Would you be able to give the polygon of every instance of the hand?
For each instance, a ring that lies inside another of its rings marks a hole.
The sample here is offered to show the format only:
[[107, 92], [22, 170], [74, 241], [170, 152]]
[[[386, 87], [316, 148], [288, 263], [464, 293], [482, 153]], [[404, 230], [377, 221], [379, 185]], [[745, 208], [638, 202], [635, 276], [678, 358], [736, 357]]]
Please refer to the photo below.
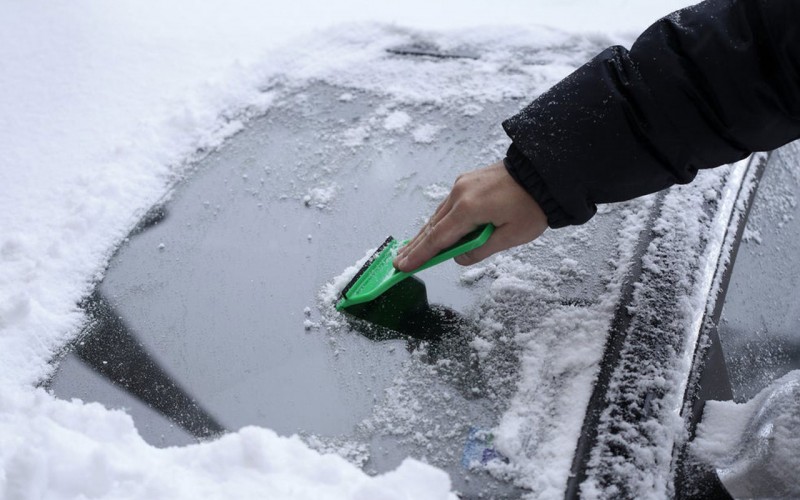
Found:
[[538, 204], [510, 175], [502, 162], [459, 175], [450, 193], [416, 236], [398, 252], [393, 264], [400, 271], [412, 271], [477, 227], [492, 222], [497, 228], [485, 244], [455, 258], [456, 262], [462, 265], [475, 264], [497, 252], [532, 241], [541, 235], [548, 228], [546, 216]]

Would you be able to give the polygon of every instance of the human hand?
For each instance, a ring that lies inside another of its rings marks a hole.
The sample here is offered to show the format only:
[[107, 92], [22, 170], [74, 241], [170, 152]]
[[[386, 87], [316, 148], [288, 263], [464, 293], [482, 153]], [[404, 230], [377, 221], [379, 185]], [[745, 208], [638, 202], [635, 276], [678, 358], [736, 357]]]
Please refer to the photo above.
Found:
[[462, 237], [480, 225], [491, 223], [497, 228], [485, 244], [454, 259], [462, 266], [474, 264], [497, 252], [532, 241], [541, 235], [548, 228], [546, 216], [538, 204], [510, 175], [501, 161], [489, 166], [459, 175], [450, 193], [416, 236], [399, 251], [393, 263], [398, 270], [408, 272], [413, 271], [439, 252], [455, 243]]

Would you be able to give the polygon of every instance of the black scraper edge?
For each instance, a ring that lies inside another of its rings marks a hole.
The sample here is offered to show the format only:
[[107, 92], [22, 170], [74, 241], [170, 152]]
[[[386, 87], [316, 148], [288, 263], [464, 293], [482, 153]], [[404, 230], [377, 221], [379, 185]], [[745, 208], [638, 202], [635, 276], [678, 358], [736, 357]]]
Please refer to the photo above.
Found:
[[389, 236], [370, 257], [342, 290], [341, 295], [342, 298], [347, 299], [346, 295], [359, 279], [366, 271], [385, 248], [394, 241], [393, 236]]

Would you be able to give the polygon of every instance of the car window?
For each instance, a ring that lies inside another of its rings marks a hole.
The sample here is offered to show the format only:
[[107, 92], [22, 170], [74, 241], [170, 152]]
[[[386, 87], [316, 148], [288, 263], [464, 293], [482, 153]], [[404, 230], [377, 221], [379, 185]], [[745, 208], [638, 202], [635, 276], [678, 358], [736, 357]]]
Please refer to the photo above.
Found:
[[800, 171], [796, 162], [800, 155], [800, 145], [793, 143], [772, 153], [757, 190], [750, 215], [736, 255], [719, 326], [719, 332], [735, 400], [741, 402], [747, 401], [772, 382], [792, 370], [800, 369], [800, 303], [797, 299], [800, 288], [800, 255], [797, 250], [800, 239], [800, 220], [797, 201], [800, 194]]

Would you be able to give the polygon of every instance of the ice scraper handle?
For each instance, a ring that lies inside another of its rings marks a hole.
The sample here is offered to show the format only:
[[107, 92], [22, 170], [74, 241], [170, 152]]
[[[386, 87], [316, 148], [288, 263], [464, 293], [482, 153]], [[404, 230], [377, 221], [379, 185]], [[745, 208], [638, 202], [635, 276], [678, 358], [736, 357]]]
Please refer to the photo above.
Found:
[[354, 277], [342, 290], [341, 297], [336, 306], [337, 310], [342, 310], [348, 307], [373, 300], [401, 281], [416, 273], [481, 246], [487, 241], [495, 229], [491, 223], [476, 229], [451, 246], [443, 250], [412, 272], [401, 272], [394, 267], [393, 260], [399, 246], [398, 241], [390, 236], [368, 260]]
[[[453, 245], [443, 250], [409, 274], [413, 274], [470, 251], [481, 246], [486, 243], [496, 227], [490, 223], [479, 227], [466, 235]], [[411, 240], [406, 240], [403, 245], [407, 244]]]

